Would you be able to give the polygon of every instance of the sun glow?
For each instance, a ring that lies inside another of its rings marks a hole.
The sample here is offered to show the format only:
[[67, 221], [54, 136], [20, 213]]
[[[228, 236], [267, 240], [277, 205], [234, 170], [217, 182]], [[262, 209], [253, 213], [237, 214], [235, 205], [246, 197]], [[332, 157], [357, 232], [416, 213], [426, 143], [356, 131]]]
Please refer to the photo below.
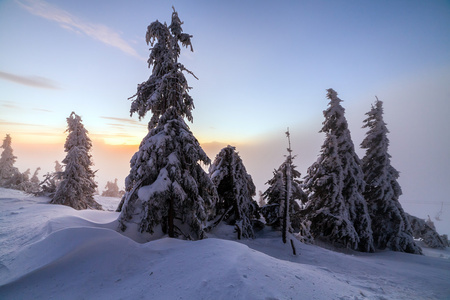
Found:
[[108, 145], [114, 146], [125, 145], [130, 146], [135, 145], [139, 145], [142, 140], [142, 138], [140, 137], [136, 137], [131, 136], [127, 137], [107, 137], [103, 138], [105, 144]]
[[37, 133], [26, 133], [22, 134], [14, 132], [11, 133], [13, 145], [16, 144], [20, 144], [37, 145], [35, 144], [44, 145], [59, 144], [63, 145], [66, 138], [65, 134]]

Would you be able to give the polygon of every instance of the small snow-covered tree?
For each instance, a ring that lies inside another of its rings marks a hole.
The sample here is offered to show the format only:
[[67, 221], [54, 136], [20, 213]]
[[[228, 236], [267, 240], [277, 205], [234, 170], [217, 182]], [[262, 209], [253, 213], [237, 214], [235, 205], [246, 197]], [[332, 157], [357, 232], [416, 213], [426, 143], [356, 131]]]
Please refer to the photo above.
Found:
[[[279, 229], [281, 225], [280, 220], [280, 211], [279, 207], [283, 197], [285, 197], [285, 180], [283, 175], [285, 168], [284, 162], [279, 168], [273, 171], [273, 177], [265, 183], [269, 185], [267, 190], [263, 194], [264, 199], [266, 200], [267, 204], [263, 206], [260, 210], [266, 222], [266, 224], [278, 229]], [[295, 204], [293, 202], [291, 206], [290, 204], [291, 209], [295, 209]]]
[[67, 153], [65, 159], [61, 162], [65, 165], [64, 170], [61, 174], [61, 181], [50, 203], [66, 205], [78, 210], [83, 209], [102, 209], [100, 204], [95, 201], [93, 196], [96, 190], [97, 186], [96, 182], [94, 181], [95, 173], [91, 168], [93, 164], [91, 160], [90, 150], [92, 146], [92, 142], [88, 136], [88, 132], [82, 123], [81, 117], [72, 112], [67, 119], [68, 127], [66, 131], [68, 135], [64, 146]]
[[33, 174], [33, 175], [30, 180], [30, 183], [29, 192], [35, 194], [39, 193], [41, 189], [40, 186], [40, 181], [38, 176], [39, 172], [41, 169], [42, 168], [38, 167]]
[[38, 176], [38, 172], [42, 168], [38, 167], [33, 174], [33, 175], [30, 180], [29, 175], [31, 174], [29, 169], [21, 175], [21, 179], [19, 179], [20, 183], [18, 183], [16, 187], [17, 189], [25, 191], [26, 193], [30, 193], [37, 194], [40, 192], [40, 188]]
[[61, 164], [57, 161], [55, 161], [55, 171], [53, 172], [49, 172], [45, 175], [44, 176], [44, 180], [38, 184], [41, 186], [41, 194], [47, 196], [51, 198], [53, 198], [54, 195], [57, 189], [57, 188], [61, 181], [61, 177], [63, 172], [63, 168]]
[[13, 178], [20, 174], [20, 173], [16, 167], [13, 166], [16, 161], [17, 157], [13, 155], [13, 150], [11, 144], [12, 140], [9, 134], [7, 134], [3, 141], [1, 148], [4, 148], [0, 157], [0, 187], [11, 187]]
[[136, 112], [142, 119], [149, 111], [153, 114], [148, 126], [149, 132], [140, 145], [139, 150], [135, 153], [130, 162], [131, 170], [125, 181], [126, 192], [118, 208], [121, 212], [119, 218], [120, 230], [125, 231], [128, 227], [137, 225], [139, 232], [153, 234], [157, 231], [172, 237], [183, 237], [189, 239], [200, 239], [204, 237], [205, 223], [212, 214], [217, 196], [215, 189], [208, 175], [199, 163], [210, 164], [210, 160], [205, 153], [185, 122], [184, 117], [192, 121], [193, 100], [189, 94], [189, 87], [183, 71], [193, 74], [177, 61], [181, 50], [180, 44], [192, 48], [190, 35], [182, 32], [181, 22], [176, 11], [174, 10], [170, 27], [157, 21], [150, 24], [147, 29], [146, 40], [152, 46], [148, 64], [153, 67], [151, 77], [145, 82], [139, 84], [130, 109], [131, 115]]
[[444, 249], [449, 246], [448, 242], [448, 238], [444, 235], [444, 236], [439, 235], [434, 227], [434, 225], [430, 219], [426, 220], [413, 216], [405, 212], [405, 214], [408, 220], [411, 225], [412, 233], [415, 239], [419, 239], [427, 246], [431, 248]]
[[39, 178], [38, 177], [39, 172], [41, 169], [42, 168], [38, 167], [33, 174], [32, 178], [29, 180], [33, 183], [38, 185], [40, 182]]
[[[338, 164], [342, 170], [338, 178], [334, 178], [339, 187], [332, 187], [332, 193], [338, 192], [333, 198], [340, 203], [326, 202], [330, 205], [337, 205], [332, 214], [334, 221], [325, 223], [328, 227], [319, 226], [312, 221], [311, 228], [317, 235], [326, 236], [333, 242], [339, 242], [339, 236], [343, 237], [341, 244], [349, 248], [365, 252], [370, 252], [374, 251], [371, 223], [366, 202], [363, 196], [365, 186], [364, 177], [361, 167], [360, 160], [355, 152], [347, 122], [344, 115], [345, 111], [341, 104], [342, 100], [337, 97], [337, 93], [332, 89], [328, 89], [327, 98], [330, 99], [329, 106], [324, 112], [325, 119], [321, 131], [327, 135], [323, 147], [334, 147], [336, 151], [322, 148], [321, 158], [309, 169], [305, 180], [306, 188], [311, 196], [310, 201], [316, 201], [313, 195], [320, 186], [330, 181], [329, 176], [333, 177], [332, 172], [327, 176], [328, 169], [318, 165], [325, 161], [329, 164]], [[335, 151], [337, 156], [328, 162], [327, 155], [334, 155]], [[337, 174], [337, 166], [332, 166], [333, 173]], [[322, 208], [311, 203], [310, 207]], [[331, 187], [325, 189], [331, 191]], [[333, 215], [338, 211], [339, 215]]]
[[63, 167], [56, 159], [55, 164], [55, 173], [58, 174], [62, 173], [63, 171]]
[[259, 207], [262, 207], [266, 205], [267, 204], [263, 196], [263, 192], [262, 191], [258, 191], [258, 203]]
[[370, 112], [366, 113], [367, 117], [364, 121], [364, 127], [369, 129], [360, 147], [367, 150], [362, 160], [362, 167], [366, 184], [364, 196], [368, 204], [369, 213], [372, 221], [372, 228], [375, 246], [380, 249], [388, 248], [392, 250], [417, 254], [421, 254], [421, 249], [415, 243], [412, 234], [410, 223], [399, 201], [399, 196], [403, 193], [398, 182], [399, 173], [391, 164], [388, 152], [389, 141], [387, 137], [388, 130], [383, 119], [383, 102], [377, 99]]
[[17, 172], [16, 175], [12, 178], [11, 187], [18, 190], [26, 190], [27, 185], [29, 184], [31, 171], [30, 172], [30, 168], [29, 168], [24, 172], [23, 173]]
[[121, 196], [117, 182], [119, 182], [118, 181], [117, 177], [114, 182], [110, 181], [108, 181], [105, 187], [106, 189], [107, 190], [103, 191], [102, 196], [111, 197], [121, 197]]
[[[301, 229], [301, 219], [299, 215], [300, 207], [297, 201], [306, 202], [307, 197], [301, 187], [300, 172], [296, 170], [296, 166], [292, 163], [294, 158], [291, 154], [290, 142], [289, 141], [288, 155], [286, 159], [278, 169], [273, 171], [273, 178], [266, 182], [269, 186], [263, 194], [264, 199], [266, 200], [267, 204], [261, 208], [261, 212], [265, 219], [267, 224], [280, 229], [286, 233], [290, 230], [297, 232]], [[290, 199], [286, 206], [286, 199]]]
[[226, 221], [228, 224], [235, 225], [238, 236], [238, 239], [242, 238], [254, 238], [254, 233], [252, 224], [252, 220], [259, 218], [258, 207], [257, 203], [252, 198], [255, 194], [256, 189], [251, 177], [247, 172], [245, 167], [239, 155], [236, 151], [235, 147], [231, 146], [227, 146], [220, 151], [211, 165], [209, 169], [209, 175], [217, 190], [218, 196], [218, 200], [215, 207], [218, 221]]

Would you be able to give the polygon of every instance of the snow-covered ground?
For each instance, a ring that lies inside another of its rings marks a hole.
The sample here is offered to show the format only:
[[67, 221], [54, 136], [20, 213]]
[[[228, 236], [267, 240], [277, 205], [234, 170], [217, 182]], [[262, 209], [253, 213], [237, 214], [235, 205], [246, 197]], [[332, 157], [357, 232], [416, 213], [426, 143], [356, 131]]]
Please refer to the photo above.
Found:
[[[65, 206], [47, 204], [49, 198], [28, 196], [18, 191], [0, 189], [0, 299], [450, 299], [450, 250], [424, 249], [424, 256], [385, 251], [372, 254], [353, 252], [342, 253], [296, 242], [298, 256], [292, 255], [290, 246], [282, 244], [280, 234], [266, 228], [253, 240], [236, 241], [227, 226], [220, 227], [207, 239], [195, 242], [166, 238], [142, 244], [137, 243], [115, 231], [118, 213], [111, 211], [77, 211]], [[95, 199], [106, 208], [113, 210], [120, 199], [98, 197]]]

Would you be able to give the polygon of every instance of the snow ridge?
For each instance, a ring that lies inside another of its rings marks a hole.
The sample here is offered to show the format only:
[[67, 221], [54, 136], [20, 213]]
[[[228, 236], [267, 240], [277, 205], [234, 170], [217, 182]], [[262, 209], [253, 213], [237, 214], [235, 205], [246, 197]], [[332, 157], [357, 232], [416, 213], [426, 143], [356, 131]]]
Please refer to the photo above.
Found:
[[[225, 240], [220, 237], [233, 230], [232, 226], [221, 225], [222, 233], [216, 230], [216, 235], [200, 241], [189, 241], [167, 238], [140, 244], [115, 231], [118, 213], [92, 210], [78, 211], [69, 207], [45, 204], [50, 199], [33, 197], [13, 190], [0, 189], [0, 238], [11, 241], [7, 247], [17, 249], [7, 255], [1, 255], [0, 282], [0, 299], [138, 299], [296, 299], [300, 298], [311, 299], [447, 299], [450, 295], [450, 287], [447, 280], [450, 272], [449, 250], [440, 250], [448, 259], [388, 251], [367, 254], [350, 250], [345, 254], [295, 241], [299, 255], [293, 256], [289, 245], [280, 243], [281, 233], [267, 228], [257, 233], [257, 238], [250, 240]], [[106, 197], [97, 199], [102, 204], [114, 198]], [[34, 229], [47, 227], [47, 233]]]

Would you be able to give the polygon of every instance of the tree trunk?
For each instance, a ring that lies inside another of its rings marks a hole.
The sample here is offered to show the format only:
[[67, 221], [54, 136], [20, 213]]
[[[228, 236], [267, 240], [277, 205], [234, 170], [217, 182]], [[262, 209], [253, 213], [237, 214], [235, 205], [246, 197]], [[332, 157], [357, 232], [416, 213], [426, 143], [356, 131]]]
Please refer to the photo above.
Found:
[[173, 198], [171, 197], [169, 201], [168, 221], [168, 234], [171, 238], [175, 237], [174, 230], [174, 207]]
[[296, 249], [294, 243], [292, 239], [290, 239], [291, 247], [292, 247], [293, 255], [296, 256]]
[[283, 243], [287, 244], [287, 236], [289, 229], [290, 225], [289, 214], [289, 207], [291, 195], [291, 164], [289, 163], [286, 167], [286, 191], [284, 205], [282, 225], [282, 237]]

